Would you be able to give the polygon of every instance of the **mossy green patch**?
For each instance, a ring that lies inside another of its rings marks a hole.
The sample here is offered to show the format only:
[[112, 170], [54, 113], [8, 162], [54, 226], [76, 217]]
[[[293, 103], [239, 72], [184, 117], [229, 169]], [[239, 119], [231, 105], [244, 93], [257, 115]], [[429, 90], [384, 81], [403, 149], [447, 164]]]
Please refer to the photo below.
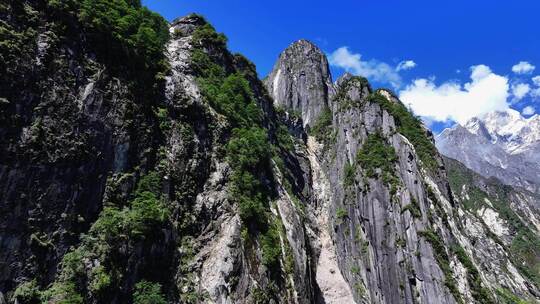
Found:
[[411, 202], [407, 205], [402, 208], [401, 213], [406, 212], [404, 211], [409, 211], [414, 218], [420, 218], [422, 217], [422, 213], [420, 207], [420, 206], [414, 197], [411, 197]]
[[135, 285], [135, 290], [133, 296], [133, 304], [167, 304], [165, 297], [161, 291], [161, 285], [158, 283], [154, 283], [143, 280]]
[[420, 119], [412, 114], [402, 103], [390, 101], [384, 96], [378, 92], [370, 94], [369, 100], [380, 105], [384, 109], [390, 113], [394, 118], [398, 128], [397, 131], [408, 139], [414, 147], [418, 156], [427, 169], [434, 170], [437, 168], [437, 160], [434, 158], [438, 153], [432, 141], [428, 138], [427, 131], [424, 127]]
[[356, 160], [362, 169], [366, 177], [371, 178], [382, 177], [384, 183], [391, 187], [392, 194], [394, 194], [399, 183], [399, 179], [396, 175], [395, 167], [395, 163], [397, 160], [397, 156], [393, 147], [386, 142], [381, 133], [377, 132], [378, 133], [369, 134], [365, 142], [357, 153]]
[[354, 88], [360, 91], [367, 87], [368, 92], [373, 91], [367, 79], [363, 77], [359, 76], [353, 76], [343, 82], [339, 87], [336, 95], [334, 98], [339, 104], [339, 110], [342, 111], [346, 110], [352, 107], [357, 107], [361, 106], [361, 100], [352, 100], [348, 95], [349, 91]]
[[333, 116], [332, 112], [329, 108], [325, 108], [320, 114], [313, 126], [309, 129], [309, 134], [313, 136], [323, 143], [328, 143], [331, 139], [333, 130], [331, 129]]

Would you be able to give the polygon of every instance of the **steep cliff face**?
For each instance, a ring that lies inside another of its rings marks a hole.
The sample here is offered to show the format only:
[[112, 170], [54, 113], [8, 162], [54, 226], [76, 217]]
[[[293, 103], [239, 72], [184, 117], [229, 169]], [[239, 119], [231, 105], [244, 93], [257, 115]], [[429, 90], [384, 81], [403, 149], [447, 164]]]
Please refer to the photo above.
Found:
[[[79, 242], [79, 234], [87, 231], [102, 209], [104, 193], [111, 177], [120, 172], [137, 171], [137, 175], [155, 166], [156, 140], [160, 137], [152, 110], [161, 95], [139, 81], [155, 73], [134, 63], [141, 78], [136, 78], [124, 65], [113, 66], [98, 48], [93, 46], [94, 40], [82, 34], [83, 27], [73, 12], [43, 1], [3, 1], [0, 7], [2, 23], [2, 56], [0, 89], [3, 101], [0, 107], [0, 155], [0, 290], [4, 292], [12, 290], [23, 280], [31, 278], [44, 285], [54, 278], [59, 262], [71, 246]], [[123, 186], [127, 190], [133, 186], [134, 178], [125, 178]]]
[[457, 161], [445, 157], [445, 163], [448, 169], [448, 176], [458, 205], [459, 223], [463, 240], [475, 249], [471, 251], [473, 257], [479, 261], [480, 269], [489, 283], [495, 286], [496, 293], [503, 297], [510, 291], [524, 297], [529, 294], [539, 297], [538, 289], [539, 277], [538, 268], [540, 261], [539, 216], [540, 198], [535, 194], [528, 191], [503, 184], [495, 178], [487, 179], [472, 171]]
[[[0, 133], [2, 137], [0, 171], [0, 303], [210, 303], [481, 303], [539, 298], [536, 279], [538, 216], [527, 218], [526, 212], [538, 212], [523, 194], [510, 194], [510, 206], [524, 227], [504, 228], [514, 222], [490, 197], [492, 211], [467, 208], [466, 193], [452, 194], [442, 160], [433, 146], [431, 135], [389, 90], [373, 90], [365, 79], [346, 74], [333, 84], [325, 56], [316, 46], [304, 40], [292, 44], [280, 57], [273, 71], [263, 83], [258, 79], [253, 63], [226, 50], [226, 38], [197, 14], [178, 19], [165, 28], [163, 20], [143, 9], [137, 1], [36, 1], [2, 3], [2, 31], [13, 44], [24, 37], [29, 54], [21, 59], [13, 55], [15, 51], [0, 43], [3, 74]], [[137, 18], [114, 19], [131, 13], [145, 15], [144, 22], [124, 26]], [[92, 45], [96, 41], [114, 46], [114, 54]], [[107, 30], [129, 29], [107, 37]], [[18, 69], [28, 69], [24, 77], [17, 77]], [[132, 71], [128, 62], [142, 63]]]
[[[171, 32], [173, 36], [168, 46], [168, 54], [173, 69], [167, 83], [168, 102], [181, 107], [181, 114], [198, 124], [200, 119], [193, 120], [193, 115], [202, 110], [207, 113], [209, 125], [200, 127], [194, 126], [195, 136], [190, 142], [197, 143], [210, 141], [207, 132], [211, 132], [213, 140], [207, 158], [196, 159], [188, 150], [181, 153], [185, 133], [170, 138], [171, 151], [178, 151], [173, 157], [178, 164], [170, 168], [172, 174], [176, 174], [191, 192], [190, 176], [186, 172], [196, 175], [206, 172], [205, 180], [191, 202], [186, 202], [186, 215], [197, 228], [188, 228], [188, 234], [180, 237], [189, 239], [192, 256], [180, 267], [178, 275], [187, 285], [179, 288], [186, 288], [197, 297], [180, 299], [189, 303], [204, 300], [217, 303], [247, 303], [286, 302], [311, 303], [313, 299], [312, 275], [306, 234], [303, 224], [300, 202], [293, 191], [308, 190], [301, 167], [302, 159], [288, 150], [296, 144], [277, 115], [252, 65], [241, 56], [233, 56], [225, 49], [223, 36], [214, 32], [210, 25], [198, 16], [188, 16], [172, 23]], [[224, 99], [216, 98], [215, 89], [229, 95]], [[185, 112], [185, 107], [190, 104], [197, 105], [192, 111]], [[227, 98], [244, 99], [245, 105]]]
[[329, 107], [330, 96], [334, 93], [332, 82], [327, 59], [320, 49], [312, 43], [306, 40], [300, 40], [290, 45], [285, 51], [283, 51], [280, 55], [272, 71], [265, 80], [266, 86], [277, 107], [282, 107], [288, 109], [291, 114], [300, 114], [303, 120], [304, 127], [312, 126], [321, 113]]
[[[135, 46], [128, 45], [141, 36], [120, 32], [104, 40], [118, 48], [114, 54], [89, 44], [108, 35], [93, 27], [98, 19], [105, 28], [120, 21], [114, 18], [134, 13], [142, 17], [148, 12], [135, 1], [97, 2], [13, 1], [1, 6], [6, 22], [1, 29], [13, 42], [22, 37], [33, 55], [20, 59], [13, 55], [12, 45], [2, 45], [2, 67], [9, 77], [2, 79], [2, 163], [0, 167], [2, 193], [0, 242], [1, 246], [0, 302], [29, 303], [146, 303], [148, 298], [154, 303], [174, 302], [193, 303], [204, 301], [223, 303], [312, 302], [314, 298], [310, 255], [298, 198], [292, 192], [309, 192], [301, 166], [306, 162], [289, 151], [295, 144], [282, 120], [299, 132], [303, 132], [297, 122], [277, 115], [251, 63], [241, 56], [231, 54], [225, 49], [226, 38], [195, 14], [175, 21], [165, 32], [170, 41], [156, 46], [162, 57], [140, 58], [138, 53], [151, 54], [142, 40]], [[154, 24], [129, 24], [148, 33], [141, 38], [154, 42], [163, 33], [160, 19]], [[121, 56], [129, 61], [144, 60], [144, 67], [128, 65]], [[27, 79], [16, 74], [24, 68], [28, 69]], [[168, 64], [156, 67], [155, 62]]]
[[[317, 259], [315, 281], [321, 286], [325, 286], [325, 256], [331, 256], [339, 266], [339, 273], [332, 278], [340, 295], [322, 290], [321, 298], [327, 303], [352, 302], [351, 295], [356, 303], [438, 303], [471, 302], [488, 303], [508, 300], [514, 293], [525, 299], [538, 298], [535, 263], [538, 253], [530, 247], [524, 250], [533, 261], [519, 271], [515, 269], [523, 263], [518, 256], [510, 254], [509, 243], [504, 247], [493, 246], [498, 238], [491, 238], [488, 230], [475, 231], [470, 225], [481, 228], [487, 220], [480, 214], [472, 214], [464, 207], [461, 199], [454, 199], [442, 159], [434, 147], [432, 135], [401, 103], [392, 93], [384, 90], [373, 91], [365, 79], [346, 74], [334, 84], [328, 106], [311, 125], [307, 142], [311, 167], [320, 172], [313, 174], [313, 187], [317, 189], [313, 206], [323, 204], [324, 208], [312, 210], [313, 218], [325, 220], [316, 221], [320, 239], [331, 237], [333, 246], [323, 247]], [[506, 197], [499, 200], [513, 210], [529, 210], [531, 198], [510, 199]], [[533, 225], [535, 214], [527, 225], [532, 229], [523, 243], [535, 246], [538, 229]], [[279, 91], [277, 76], [274, 72], [265, 81], [268, 89]], [[287, 57], [304, 57], [303, 51], [292, 52], [290, 48], [285, 51]], [[283, 100], [273, 100], [276, 105], [294, 104]], [[521, 237], [514, 233], [510, 238], [520, 243]], [[350, 288], [339, 288], [344, 280]], [[320, 95], [327, 91], [319, 86]], [[291, 106], [285, 110], [295, 111], [295, 107]], [[495, 268], [500, 275], [491, 274]], [[313, 66], [302, 69], [316, 70]], [[481, 241], [479, 235], [485, 235]]]

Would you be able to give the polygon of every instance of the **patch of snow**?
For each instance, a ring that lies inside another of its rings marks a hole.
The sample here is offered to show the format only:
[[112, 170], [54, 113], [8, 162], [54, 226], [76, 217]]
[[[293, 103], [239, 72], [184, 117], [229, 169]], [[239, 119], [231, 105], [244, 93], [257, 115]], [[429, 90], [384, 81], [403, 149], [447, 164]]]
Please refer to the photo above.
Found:
[[508, 154], [517, 154], [522, 153], [530, 149], [530, 147], [540, 141], [540, 121], [536, 115], [529, 118], [524, 117], [517, 111], [510, 108], [505, 111], [498, 111], [489, 113], [481, 118], [473, 118], [463, 126], [472, 133], [479, 135], [481, 129], [485, 129], [489, 134], [493, 143], [498, 143]]

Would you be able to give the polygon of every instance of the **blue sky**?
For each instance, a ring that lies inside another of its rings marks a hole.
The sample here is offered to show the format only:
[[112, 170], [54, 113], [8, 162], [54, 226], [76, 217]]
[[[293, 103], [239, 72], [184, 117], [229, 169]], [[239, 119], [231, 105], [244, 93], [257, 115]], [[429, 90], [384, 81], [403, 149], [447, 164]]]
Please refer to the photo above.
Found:
[[[301, 38], [311, 40], [330, 56], [334, 79], [346, 70], [368, 77], [375, 87], [392, 87], [416, 113], [423, 116], [435, 131], [456, 121], [463, 122], [472, 116], [481, 115], [489, 111], [513, 108], [521, 112], [527, 107], [527, 117], [540, 110], [540, 78], [532, 79], [540, 74], [540, 39], [537, 23], [540, 1], [532, 0], [508, 1], [422, 1], [418, 0], [356, 1], [249, 1], [231, 0], [227, 1], [193, 0], [143, 0], [144, 4], [169, 20], [194, 12], [204, 15], [220, 32], [224, 32], [229, 39], [229, 48], [246, 56], [256, 64], [262, 78], [270, 71], [280, 52], [292, 42]], [[402, 69], [396, 71], [401, 62]]]

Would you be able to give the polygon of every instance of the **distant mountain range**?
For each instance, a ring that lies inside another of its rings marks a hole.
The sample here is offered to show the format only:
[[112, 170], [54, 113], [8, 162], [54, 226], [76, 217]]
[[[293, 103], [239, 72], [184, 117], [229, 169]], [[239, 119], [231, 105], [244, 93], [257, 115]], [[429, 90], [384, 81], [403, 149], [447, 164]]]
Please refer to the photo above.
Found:
[[458, 160], [471, 169], [487, 177], [495, 177], [507, 184], [518, 186], [537, 193], [540, 191], [540, 116], [536, 115], [526, 119], [517, 111], [509, 109], [505, 111], [492, 112], [480, 118], [473, 118], [463, 125], [456, 124], [454, 127], [446, 129], [436, 137], [436, 146], [442, 154]]

